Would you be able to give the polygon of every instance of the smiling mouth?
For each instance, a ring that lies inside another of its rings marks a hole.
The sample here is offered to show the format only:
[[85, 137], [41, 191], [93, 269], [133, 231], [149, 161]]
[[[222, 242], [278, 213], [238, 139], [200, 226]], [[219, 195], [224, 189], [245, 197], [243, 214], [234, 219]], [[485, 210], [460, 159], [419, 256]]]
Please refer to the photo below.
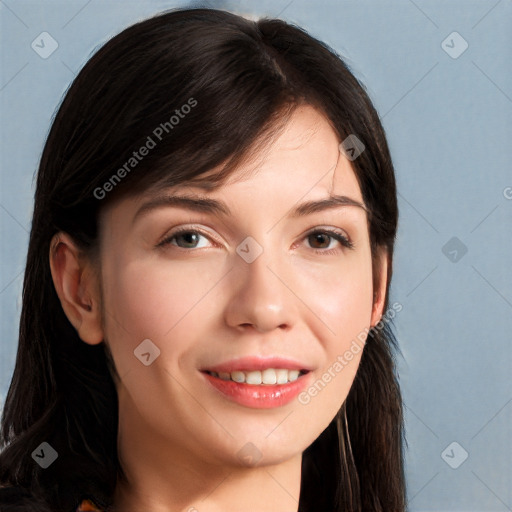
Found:
[[257, 370], [247, 371], [220, 372], [208, 371], [203, 372], [211, 376], [227, 381], [232, 381], [237, 383], [257, 386], [262, 385], [274, 385], [287, 384], [295, 381], [303, 375], [307, 374], [309, 370], [300, 370], [278, 369], [271, 368], [261, 371]]

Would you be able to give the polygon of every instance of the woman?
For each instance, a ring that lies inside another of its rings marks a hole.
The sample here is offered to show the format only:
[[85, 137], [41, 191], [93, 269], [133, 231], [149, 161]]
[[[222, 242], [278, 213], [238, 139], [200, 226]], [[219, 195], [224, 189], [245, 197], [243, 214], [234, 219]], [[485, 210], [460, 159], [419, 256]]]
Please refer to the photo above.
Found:
[[112, 39], [90, 59], [67, 92], [50, 131], [39, 168], [33, 220], [26, 267], [18, 356], [2, 419], [3, 450], [0, 456], [3, 510], [243, 511], [399, 511], [405, 509], [401, 396], [394, 372], [388, 298], [398, 214], [393, 166], [380, 120], [361, 85], [334, 52], [300, 29], [277, 19], [253, 22], [220, 10], [174, 10], [134, 25]]

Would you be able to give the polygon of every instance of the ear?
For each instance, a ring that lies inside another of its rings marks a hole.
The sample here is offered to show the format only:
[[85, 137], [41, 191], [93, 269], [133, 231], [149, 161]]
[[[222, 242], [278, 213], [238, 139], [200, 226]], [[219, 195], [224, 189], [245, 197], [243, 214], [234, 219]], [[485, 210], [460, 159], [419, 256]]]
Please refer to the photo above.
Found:
[[90, 262], [85, 257], [82, 252], [67, 233], [59, 232], [51, 239], [49, 256], [52, 279], [63, 309], [68, 319], [77, 331], [80, 338], [85, 342], [92, 345], [101, 343], [104, 338], [101, 320], [101, 309], [98, 279]]
[[371, 326], [375, 326], [381, 319], [384, 312], [383, 310], [386, 297], [386, 292], [388, 277], [388, 267], [389, 257], [387, 251], [384, 247], [379, 247], [374, 261], [372, 265], [373, 273], [373, 303], [371, 319]]

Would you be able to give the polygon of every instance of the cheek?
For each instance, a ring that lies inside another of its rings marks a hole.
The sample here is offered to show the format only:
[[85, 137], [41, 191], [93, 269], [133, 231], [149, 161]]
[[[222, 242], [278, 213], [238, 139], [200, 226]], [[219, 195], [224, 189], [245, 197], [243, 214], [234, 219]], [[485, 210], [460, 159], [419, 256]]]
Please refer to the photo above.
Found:
[[325, 347], [331, 350], [342, 350], [349, 339], [357, 335], [361, 330], [370, 325], [371, 318], [373, 291], [371, 257], [369, 247], [362, 247], [359, 252], [343, 256], [329, 264], [313, 265], [301, 263], [302, 268], [296, 269], [295, 283], [299, 295], [319, 319], [317, 335], [318, 339], [324, 340]]
[[310, 414], [315, 415], [320, 423], [326, 427], [343, 403], [351, 387], [357, 371], [371, 320], [373, 291], [371, 261], [369, 248], [364, 253], [346, 260], [335, 267], [319, 270], [313, 275], [305, 274], [300, 281], [303, 286], [301, 292], [302, 296], [307, 297], [307, 304], [318, 320], [309, 322], [322, 346], [323, 350], [322, 366], [315, 372], [311, 384], [299, 398], [299, 402], [310, 409]]
[[[150, 339], [160, 350], [161, 362], [171, 353], [178, 356], [188, 348], [188, 337], [177, 334], [188, 324], [188, 316], [203, 300], [218, 279], [216, 272], [205, 268], [194, 267], [194, 272], [175, 262], [171, 265], [164, 262], [157, 263], [151, 260], [129, 261], [116, 260], [116, 265], [111, 265], [104, 281], [105, 327], [106, 335], [120, 373], [141, 364], [134, 356], [134, 351], [143, 340]], [[172, 352], [166, 350], [172, 342]], [[176, 364], [171, 361], [165, 361], [171, 365]]]

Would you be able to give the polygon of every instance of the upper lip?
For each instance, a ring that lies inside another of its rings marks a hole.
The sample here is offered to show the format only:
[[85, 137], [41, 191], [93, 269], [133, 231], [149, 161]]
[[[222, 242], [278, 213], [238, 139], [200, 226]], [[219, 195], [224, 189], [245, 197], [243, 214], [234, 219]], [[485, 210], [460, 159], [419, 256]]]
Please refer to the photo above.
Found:
[[301, 370], [310, 371], [307, 365], [290, 358], [272, 356], [274, 357], [250, 356], [234, 359], [207, 367], [203, 368], [202, 371], [221, 372], [230, 373], [236, 371], [260, 371], [271, 368], [276, 369]]

